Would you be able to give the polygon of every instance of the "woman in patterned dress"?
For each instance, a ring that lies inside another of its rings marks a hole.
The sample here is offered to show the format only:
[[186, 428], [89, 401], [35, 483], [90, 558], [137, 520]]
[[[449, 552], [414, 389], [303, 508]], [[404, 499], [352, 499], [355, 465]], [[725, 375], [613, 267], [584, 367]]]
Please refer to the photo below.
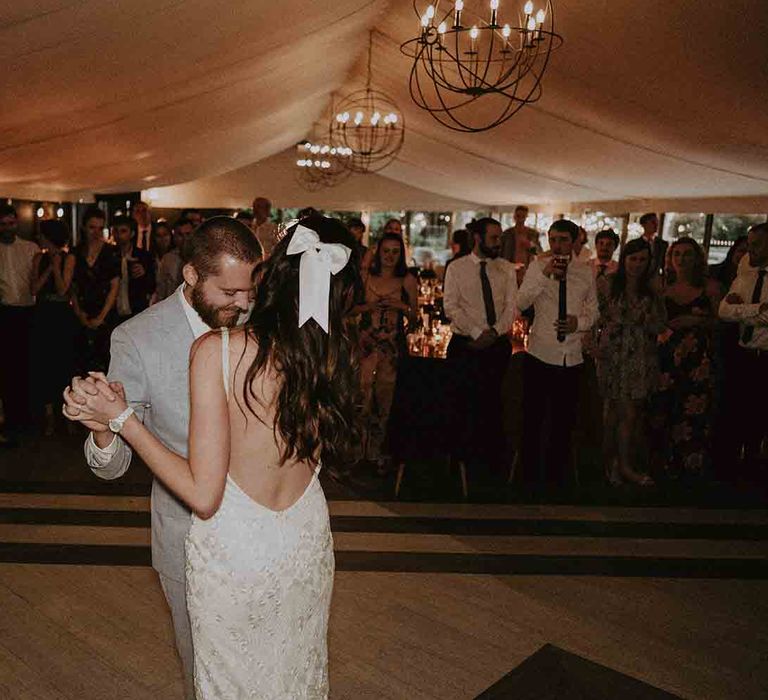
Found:
[[653, 486], [653, 480], [639, 468], [637, 457], [640, 452], [646, 405], [648, 399], [657, 386], [658, 372], [656, 337], [664, 328], [665, 318], [663, 301], [653, 288], [650, 246], [643, 238], [630, 241], [622, 250], [617, 273], [600, 279], [598, 290], [601, 315], [597, 325], [597, 369], [599, 385], [604, 402], [604, 455], [607, 478], [612, 485], [618, 485], [624, 481], [643, 486]]

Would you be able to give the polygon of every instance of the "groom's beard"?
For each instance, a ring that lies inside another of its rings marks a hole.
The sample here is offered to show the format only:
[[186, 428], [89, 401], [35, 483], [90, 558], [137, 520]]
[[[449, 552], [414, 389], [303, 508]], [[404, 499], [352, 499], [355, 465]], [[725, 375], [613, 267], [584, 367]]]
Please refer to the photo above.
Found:
[[205, 324], [214, 329], [225, 327], [231, 328], [236, 326], [239, 318], [243, 311], [235, 305], [231, 305], [224, 307], [216, 307], [208, 302], [200, 286], [196, 286], [192, 288], [191, 297], [192, 306], [199, 315]]

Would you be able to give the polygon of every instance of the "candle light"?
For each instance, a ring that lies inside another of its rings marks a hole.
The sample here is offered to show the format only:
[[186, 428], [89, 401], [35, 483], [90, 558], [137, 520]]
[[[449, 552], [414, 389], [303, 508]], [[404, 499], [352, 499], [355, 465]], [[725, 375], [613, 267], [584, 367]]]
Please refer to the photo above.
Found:
[[537, 36], [537, 40], [540, 41], [542, 40], [542, 36], [543, 24], [545, 20], [545, 12], [543, 9], [539, 9], [536, 15], [536, 20], [538, 27]]
[[454, 27], [461, 27], [461, 13], [464, 8], [464, 4], [463, 0], [456, 0], [454, 7], [455, 11]]
[[536, 22], [534, 17], [529, 17], [527, 25], [527, 32], [529, 36], [529, 40], [530, 42], [529, 46], [532, 46], [534, 38], [534, 34], [536, 29]]
[[491, 17], [490, 26], [495, 27], [497, 23], [497, 13], [499, 4], [499, 0], [490, 0]]
[[445, 34], [447, 30], [447, 26], [444, 21], [439, 24], [438, 29], [438, 39], [440, 47], [442, 47]]

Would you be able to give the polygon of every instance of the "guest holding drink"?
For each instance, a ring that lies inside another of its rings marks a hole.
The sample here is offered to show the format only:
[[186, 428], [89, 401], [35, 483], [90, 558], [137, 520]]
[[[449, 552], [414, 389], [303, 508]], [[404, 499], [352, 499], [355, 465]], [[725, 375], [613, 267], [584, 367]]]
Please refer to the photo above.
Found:
[[642, 486], [653, 486], [653, 480], [639, 468], [638, 456], [642, 451], [646, 403], [658, 384], [658, 366], [656, 338], [665, 326], [666, 317], [663, 299], [655, 292], [651, 280], [655, 277], [650, 246], [642, 237], [631, 241], [623, 248], [616, 273], [604, 278], [606, 282], [598, 284], [600, 316], [597, 326], [597, 340], [596, 351], [598, 380], [604, 403], [603, 424], [604, 459], [606, 474], [611, 485], [619, 485], [624, 481]]
[[104, 236], [105, 215], [97, 206], [90, 206], [84, 214], [81, 232], [84, 239], [77, 249], [73, 281], [73, 309], [80, 326], [76, 344], [77, 358], [76, 371], [84, 373], [90, 370], [106, 371], [109, 363], [109, 350], [110, 336], [116, 320], [115, 308], [119, 289], [121, 263], [119, 253], [116, 248], [105, 241]]
[[681, 237], [672, 243], [667, 254], [667, 284], [664, 295], [668, 320], [666, 329], [659, 338], [660, 389], [653, 401], [653, 418], [655, 423], [656, 441], [663, 460], [662, 467], [667, 478], [694, 477], [702, 474], [708, 466], [710, 449], [713, 384], [714, 333], [721, 293], [718, 282], [706, 277], [707, 268], [704, 252], [696, 241], [689, 237]]
[[533, 305], [535, 316], [530, 335], [523, 380], [523, 419], [522, 478], [528, 488], [534, 491], [542, 489], [557, 489], [565, 485], [571, 463], [571, 438], [577, 415], [578, 395], [583, 362], [582, 337], [593, 325], [599, 316], [595, 284], [590, 266], [572, 261], [573, 246], [579, 235], [579, 227], [571, 220], [561, 219], [554, 222], [547, 233], [551, 250], [530, 263], [517, 299], [518, 306], [522, 311]]
[[388, 232], [379, 240], [369, 272], [364, 277], [363, 303], [356, 305], [353, 312], [360, 314], [361, 383], [365, 432], [363, 457], [375, 463], [381, 475], [386, 472], [387, 452], [385, 442], [387, 425], [394, 393], [398, 361], [406, 350], [404, 320], [406, 316], [412, 324], [418, 316], [418, 294], [416, 278], [407, 272], [404, 244], [401, 236]]
[[40, 241], [43, 249], [35, 256], [32, 293], [37, 297], [32, 327], [32, 355], [33, 359], [32, 386], [34, 408], [39, 415], [44, 415], [44, 435], [49, 436], [54, 433], [55, 417], [62, 392], [69, 383], [74, 363], [74, 347], [77, 325], [70, 303], [70, 293], [75, 267], [75, 256], [69, 252], [70, 234], [68, 226], [62, 220], [45, 220], [40, 223]]
[[151, 252], [139, 249], [135, 246], [136, 232], [135, 220], [125, 217], [116, 217], [113, 223], [114, 236], [117, 243], [121, 259], [121, 278], [116, 306], [118, 315], [120, 321], [127, 320], [148, 307], [151, 298], [155, 291], [155, 270]]

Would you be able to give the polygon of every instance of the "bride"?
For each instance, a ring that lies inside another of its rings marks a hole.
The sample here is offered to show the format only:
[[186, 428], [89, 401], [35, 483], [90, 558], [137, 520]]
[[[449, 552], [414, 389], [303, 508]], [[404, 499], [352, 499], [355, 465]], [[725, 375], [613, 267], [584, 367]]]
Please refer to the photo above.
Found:
[[[158, 477], [194, 511], [186, 545], [187, 593], [194, 647], [196, 693], [199, 700], [244, 698], [275, 699], [315, 699], [328, 697], [327, 627], [334, 573], [334, 556], [327, 504], [317, 476], [322, 459], [330, 460], [348, 449], [354, 437], [354, 344], [343, 321], [352, 304], [358, 265], [348, 260], [355, 247], [353, 237], [338, 220], [315, 216], [290, 227], [263, 268], [251, 317], [243, 329], [214, 331], [197, 340], [190, 351], [190, 414], [189, 461], [168, 449], [133, 415], [124, 420], [121, 433]], [[103, 374], [91, 374], [91, 382], [100, 390], [81, 409], [93, 420], [107, 423], [130, 411], [118, 387], [108, 384]]]

